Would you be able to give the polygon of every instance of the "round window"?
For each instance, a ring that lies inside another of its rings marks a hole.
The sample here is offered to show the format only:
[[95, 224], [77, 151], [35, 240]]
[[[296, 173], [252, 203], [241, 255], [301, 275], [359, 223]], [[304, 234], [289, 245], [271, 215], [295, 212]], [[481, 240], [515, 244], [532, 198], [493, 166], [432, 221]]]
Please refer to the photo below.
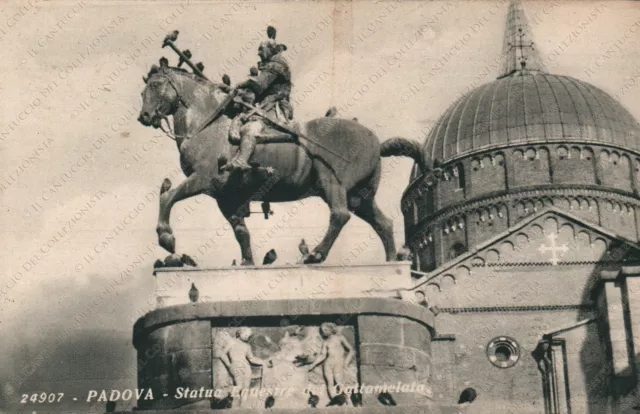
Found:
[[508, 337], [496, 337], [487, 346], [487, 356], [492, 364], [500, 368], [508, 368], [516, 364], [520, 356], [520, 348], [516, 341]]

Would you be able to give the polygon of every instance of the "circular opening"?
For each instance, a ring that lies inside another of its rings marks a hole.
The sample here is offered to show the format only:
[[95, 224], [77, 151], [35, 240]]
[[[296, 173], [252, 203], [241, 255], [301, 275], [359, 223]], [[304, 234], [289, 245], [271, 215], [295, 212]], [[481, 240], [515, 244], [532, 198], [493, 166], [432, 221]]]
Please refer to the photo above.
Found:
[[490, 362], [495, 366], [499, 368], [508, 368], [513, 366], [518, 362], [520, 355], [520, 351], [519, 346], [516, 341], [509, 337], [501, 336], [493, 339], [487, 346], [487, 356]]
[[511, 358], [512, 352], [510, 348], [506, 345], [504, 344], [500, 344], [502, 345], [498, 345], [495, 349], [495, 354], [497, 361], [501, 362], [505, 362], [509, 360]]

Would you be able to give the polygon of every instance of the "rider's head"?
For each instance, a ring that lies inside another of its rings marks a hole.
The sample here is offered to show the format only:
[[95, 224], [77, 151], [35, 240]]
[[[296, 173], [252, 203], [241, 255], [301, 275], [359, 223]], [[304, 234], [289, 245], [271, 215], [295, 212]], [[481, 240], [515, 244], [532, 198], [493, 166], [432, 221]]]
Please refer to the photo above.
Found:
[[271, 56], [272, 56], [276, 53], [274, 53], [276, 46], [275, 42], [271, 40], [268, 40], [261, 43], [258, 49], [258, 54], [262, 62], [265, 62], [269, 60]]
[[272, 56], [284, 50], [286, 50], [286, 46], [276, 43], [276, 29], [272, 26], [268, 26], [267, 33], [268, 39], [262, 42], [261, 43], [258, 50], [258, 54], [263, 62], [267, 61]]

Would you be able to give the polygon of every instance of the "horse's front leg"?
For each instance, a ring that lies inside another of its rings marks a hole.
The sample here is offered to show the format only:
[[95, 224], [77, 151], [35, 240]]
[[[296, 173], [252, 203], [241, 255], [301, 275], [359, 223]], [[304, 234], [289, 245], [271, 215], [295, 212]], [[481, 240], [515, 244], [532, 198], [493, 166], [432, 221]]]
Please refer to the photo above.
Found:
[[170, 216], [173, 205], [180, 201], [202, 193], [208, 189], [210, 180], [205, 179], [196, 173], [194, 173], [175, 188], [171, 188], [171, 182], [167, 179], [164, 180], [159, 198], [159, 213], [158, 224], [156, 230], [158, 235], [159, 245], [166, 250], [173, 254], [175, 253], [175, 239], [170, 224]]
[[245, 222], [245, 216], [250, 207], [248, 202], [239, 206], [235, 203], [227, 204], [218, 200], [219, 207], [222, 213], [229, 222], [234, 232], [236, 239], [240, 245], [242, 258], [242, 265], [254, 265], [249, 232]]

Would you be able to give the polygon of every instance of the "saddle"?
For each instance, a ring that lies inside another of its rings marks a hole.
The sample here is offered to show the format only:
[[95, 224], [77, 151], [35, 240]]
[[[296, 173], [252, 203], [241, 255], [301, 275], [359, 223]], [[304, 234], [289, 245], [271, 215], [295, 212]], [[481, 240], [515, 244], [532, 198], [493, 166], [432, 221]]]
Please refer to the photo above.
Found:
[[248, 112], [238, 114], [232, 123], [229, 132], [229, 140], [232, 145], [239, 145], [241, 141], [241, 135], [240, 130], [245, 122], [258, 120], [262, 120], [264, 124], [264, 128], [262, 133], [256, 137], [257, 143], [274, 142], [297, 142], [301, 131], [299, 123], [288, 119], [284, 114], [278, 102], [268, 104], [263, 108], [259, 106], [253, 106], [243, 101], [234, 101], [248, 108]]

